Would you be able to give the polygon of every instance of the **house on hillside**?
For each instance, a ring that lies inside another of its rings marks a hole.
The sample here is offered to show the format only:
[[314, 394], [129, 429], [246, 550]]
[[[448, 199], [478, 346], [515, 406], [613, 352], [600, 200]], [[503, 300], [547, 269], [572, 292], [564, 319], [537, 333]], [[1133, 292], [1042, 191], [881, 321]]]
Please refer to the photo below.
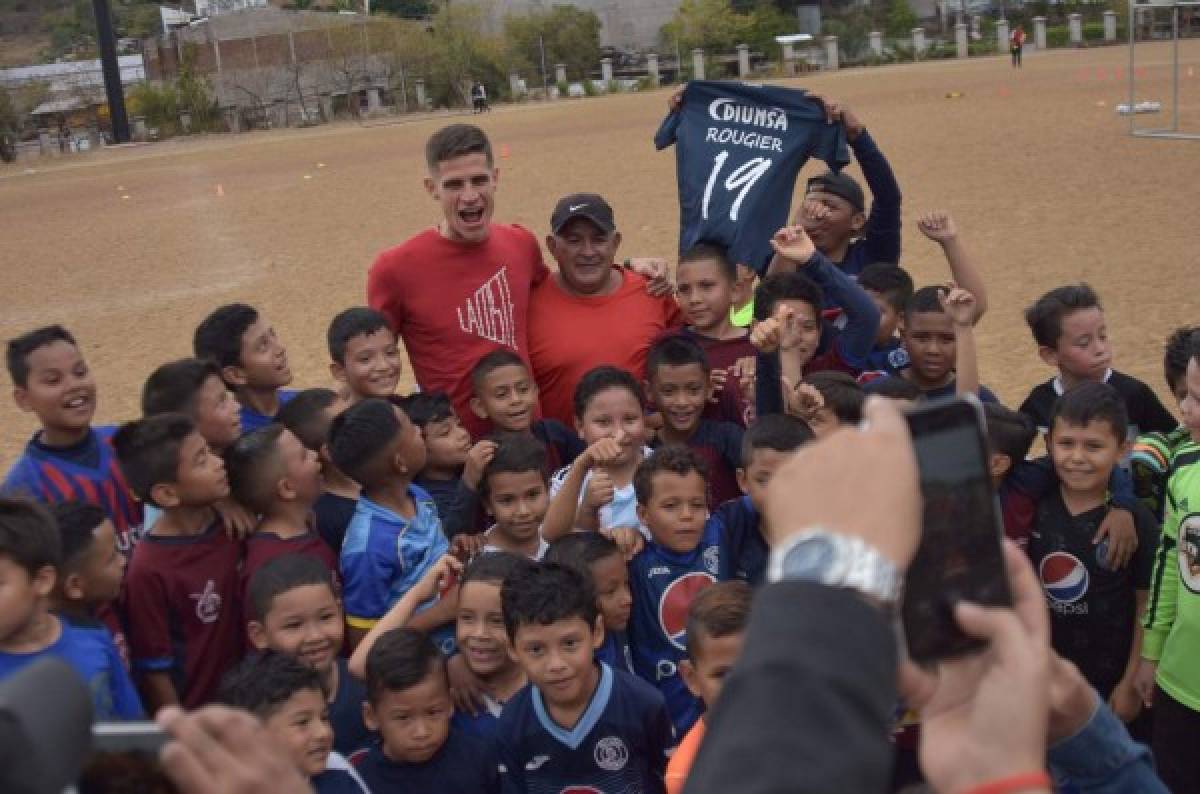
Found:
[[374, 20], [360, 14], [294, 11], [265, 6], [219, 13], [170, 28], [166, 34], [143, 43], [148, 80], [176, 80], [185, 68], [207, 79], [231, 129], [237, 130], [249, 126], [283, 126], [330, 119], [337, 114], [375, 113], [390, 105], [406, 106], [408, 76], [403, 72], [393, 35], [397, 21]]

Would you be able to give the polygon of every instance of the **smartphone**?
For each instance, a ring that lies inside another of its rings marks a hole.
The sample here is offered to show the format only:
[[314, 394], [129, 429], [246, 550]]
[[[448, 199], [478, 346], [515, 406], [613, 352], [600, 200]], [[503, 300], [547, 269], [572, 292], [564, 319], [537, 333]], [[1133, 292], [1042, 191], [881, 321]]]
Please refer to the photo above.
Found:
[[981, 650], [985, 643], [962, 632], [953, 616], [953, 605], [964, 600], [988, 606], [1012, 606], [1002, 547], [1003, 526], [997, 498], [990, 476], [982, 406], [972, 394], [919, 404], [906, 413], [916, 454], [924, 503], [922, 534], [918, 549], [907, 572], [901, 612], [908, 655], [919, 664], [958, 656]]
[[78, 794], [115, 794], [119, 792], [140, 792], [146, 794], [170, 794], [178, 790], [163, 771], [159, 763], [159, 753], [169, 738], [155, 722], [102, 722], [94, 724], [92, 730], [92, 751], [86, 761], [77, 786]]

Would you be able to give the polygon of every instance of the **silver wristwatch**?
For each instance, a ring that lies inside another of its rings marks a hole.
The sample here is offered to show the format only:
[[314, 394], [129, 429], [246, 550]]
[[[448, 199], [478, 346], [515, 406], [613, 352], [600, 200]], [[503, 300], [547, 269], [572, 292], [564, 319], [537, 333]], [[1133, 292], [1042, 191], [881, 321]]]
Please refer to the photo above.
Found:
[[815, 528], [789, 537], [782, 545], [771, 552], [768, 571], [768, 581], [794, 580], [816, 582], [827, 586], [852, 589], [889, 608], [896, 606], [900, 596], [902, 581], [900, 573], [895, 565], [862, 539]]

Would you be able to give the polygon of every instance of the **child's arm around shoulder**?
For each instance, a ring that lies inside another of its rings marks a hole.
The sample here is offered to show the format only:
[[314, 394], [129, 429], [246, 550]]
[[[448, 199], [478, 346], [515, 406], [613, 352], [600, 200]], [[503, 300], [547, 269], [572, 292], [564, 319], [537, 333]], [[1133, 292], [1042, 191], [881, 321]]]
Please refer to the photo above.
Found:
[[351, 674], [360, 679], [365, 678], [367, 656], [371, 648], [381, 635], [391, 630], [404, 627], [420, 605], [438, 594], [447, 581], [462, 571], [462, 565], [454, 556], [447, 554], [437, 561], [416, 584], [396, 602], [378, 622], [368, 631], [355, 648], [348, 662], [348, 668]]

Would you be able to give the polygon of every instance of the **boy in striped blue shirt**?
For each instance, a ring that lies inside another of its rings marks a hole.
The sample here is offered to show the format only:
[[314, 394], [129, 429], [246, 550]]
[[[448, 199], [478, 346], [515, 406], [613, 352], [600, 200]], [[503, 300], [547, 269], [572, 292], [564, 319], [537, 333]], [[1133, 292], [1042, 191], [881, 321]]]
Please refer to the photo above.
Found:
[[143, 507], [132, 495], [110, 443], [115, 427], [92, 427], [97, 398], [96, 382], [72, 334], [58, 324], [35, 329], [8, 342], [6, 362], [13, 385], [13, 397], [20, 410], [36, 415], [41, 426], [5, 478], [1, 490], [51, 504], [75, 499], [100, 506], [114, 523], [119, 550], [128, 555], [141, 533]]

